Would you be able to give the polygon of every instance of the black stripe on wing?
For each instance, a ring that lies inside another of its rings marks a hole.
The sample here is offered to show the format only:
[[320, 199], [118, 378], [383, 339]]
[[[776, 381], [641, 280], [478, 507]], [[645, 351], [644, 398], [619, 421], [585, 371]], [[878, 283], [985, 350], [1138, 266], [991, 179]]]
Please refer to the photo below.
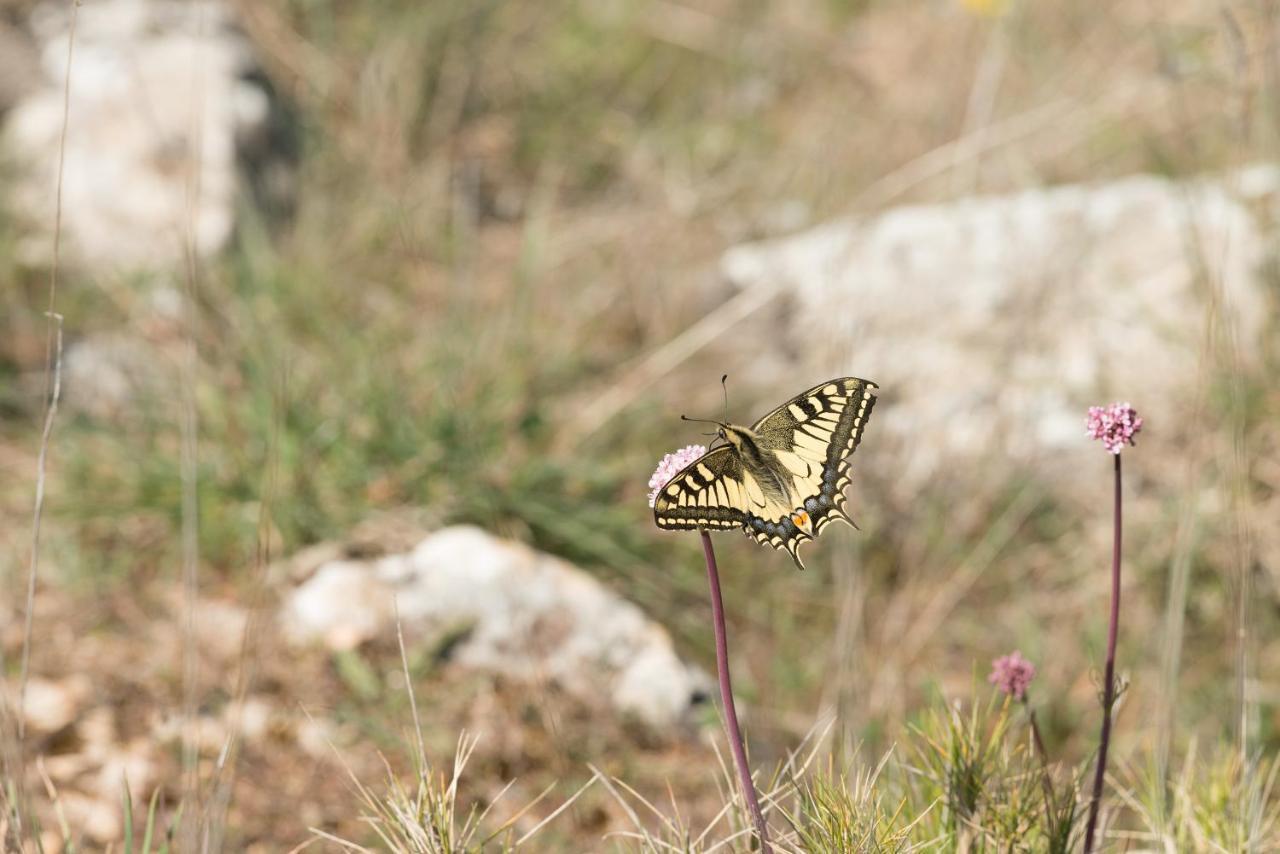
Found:
[[[729, 490], [725, 481], [732, 480], [741, 485], [743, 466], [732, 446], [724, 446], [710, 452], [682, 469], [655, 497], [654, 518], [659, 528], [674, 530], [707, 529], [726, 529], [744, 526], [747, 514], [729, 500]], [[737, 495], [745, 491], [739, 487]]]

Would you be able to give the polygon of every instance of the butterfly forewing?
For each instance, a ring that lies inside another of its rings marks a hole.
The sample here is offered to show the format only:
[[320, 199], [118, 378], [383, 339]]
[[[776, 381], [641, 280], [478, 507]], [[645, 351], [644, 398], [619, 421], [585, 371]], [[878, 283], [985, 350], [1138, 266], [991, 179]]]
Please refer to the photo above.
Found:
[[732, 448], [726, 446], [713, 450], [682, 470], [659, 492], [654, 502], [655, 520], [660, 528], [682, 530], [701, 528], [716, 529], [734, 528], [743, 525], [746, 517], [745, 504], [750, 501], [742, 463]]

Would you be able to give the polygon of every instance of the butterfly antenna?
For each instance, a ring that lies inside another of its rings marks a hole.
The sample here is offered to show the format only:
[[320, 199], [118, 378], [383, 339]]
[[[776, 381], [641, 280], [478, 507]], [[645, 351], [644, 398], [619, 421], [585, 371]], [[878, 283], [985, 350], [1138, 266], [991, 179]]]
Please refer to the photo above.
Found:
[[729, 412], [727, 394], [727, 373], [722, 376], [722, 389], [724, 396], [724, 407], [725, 421], [727, 424]]

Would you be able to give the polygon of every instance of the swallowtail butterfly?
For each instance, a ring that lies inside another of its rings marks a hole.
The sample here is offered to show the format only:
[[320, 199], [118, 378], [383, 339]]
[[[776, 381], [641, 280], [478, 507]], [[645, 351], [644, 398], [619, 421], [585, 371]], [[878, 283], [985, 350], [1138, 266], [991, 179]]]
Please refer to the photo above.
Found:
[[841, 378], [822, 383], [787, 401], [749, 427], [720, 422], [717, 439], [726, 442], [680, 470], [659, 492], [654, 503], [656, 525], [665, 529], [727, 529], [740, 527], [759, 543], [786, 550], [802, 570], [798, 547], [819, 535], [830, 522], [839, 520], [854, 524], [845, 511], [844, 490], [850, 481], [850, 458], [859, 443], [876, 398], [877, 384], [859, 378]]

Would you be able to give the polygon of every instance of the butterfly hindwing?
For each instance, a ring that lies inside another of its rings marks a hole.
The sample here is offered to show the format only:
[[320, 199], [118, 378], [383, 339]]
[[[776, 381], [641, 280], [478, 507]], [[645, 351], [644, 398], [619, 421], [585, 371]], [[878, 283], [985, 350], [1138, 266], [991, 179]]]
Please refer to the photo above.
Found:
[[676, 475], [656, 496], [654, 506], [656, 523], [660, 528], [682, 530], [702, 528], [724, 529], [742, 526], [746, 519], [746, 508], [751, 499], [742, 462], [732, 448], [725, 446], [712, 451], [692, 463]]
[[787, 550], [799, 568], [804, 569], [798, 554], [798, 547], [814, 537], [795, 524], [791, 510], [778, 506], [764, 511], [763, 515], [749, 517], [744, 529], [747, 534], [761, 544]]
[[[830, 523], [838, 520], [853, 524], [845, 509], [845, 489], [849, 483], [849, 458], [857, 447], [876, 399], [876, 384], [857, 378], [841, 378], [818, 385], [788, 401], [756, 422], [752, 427], [763, 451], [772, 451], [785, 473], [793, 479], [793, 488], [802, 505], [793, 510], [803, 518], [807, 514], [815, 537]], [[786, 547], [799, 566], [798, 546], [812, 537], [796, 526], [796, 535], [786, 536], [780, 545]], [[763, 542], [759, 534], [748, 527], [748, 533]]]

